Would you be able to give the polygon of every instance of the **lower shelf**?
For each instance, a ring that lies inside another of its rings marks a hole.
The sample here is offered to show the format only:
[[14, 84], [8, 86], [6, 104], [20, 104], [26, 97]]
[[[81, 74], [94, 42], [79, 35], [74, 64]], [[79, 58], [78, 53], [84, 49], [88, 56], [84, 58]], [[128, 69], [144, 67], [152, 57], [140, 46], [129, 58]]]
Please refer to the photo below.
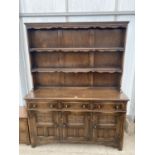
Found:
[[112, 73], [116, 73], [114, 72], [120, 73], [122, 72], [121, 68], [116, 68], [112, 67], [106, 68], [107, 67], [103, 68], [34, 68], [30, 71], [35, 72], [57, 72], [72, 73], [76, 73], [80, 72], [84, 73], [91, 72], [96, 72], [101, 73], [105, 72]]

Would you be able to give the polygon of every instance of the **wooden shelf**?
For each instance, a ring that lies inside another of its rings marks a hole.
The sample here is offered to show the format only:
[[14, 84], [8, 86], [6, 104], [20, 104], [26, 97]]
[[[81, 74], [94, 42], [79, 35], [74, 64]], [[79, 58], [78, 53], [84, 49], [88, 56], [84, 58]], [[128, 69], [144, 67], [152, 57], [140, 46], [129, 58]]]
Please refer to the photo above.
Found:
[[101, 73], [105, 72], [114, 73], [116, 72], [120, 73], [123, 71], [119, 68], [35, 68], [30, 71], [35, 72], [61, 72], [70, 73], [74, 72], [72, 73], [85, 72], [83, 73], [92, 72], [97, 72]]
[[86, 22], [80, 23], [75, 22], [73, 23], [47, 23], [41, 24], [43, 23], [26, 23], [27, 30], [28, 29], [33, 29], [38, 30], [45, 29], [49, 30], [47, 29], [111, 29], [122, 28], [126, 28], [128, 23], [129, 22], [103, 22], [105, 23], [97, 22], [93, 22], [95, 23], [90, 22]]
[[101, 52], [115, 52], [119, 51], [120, 52], [124, 51], [124, 48], [116, 47], [114, 48], [30, 48], [30, 52], [96, 52], [94, 51]]

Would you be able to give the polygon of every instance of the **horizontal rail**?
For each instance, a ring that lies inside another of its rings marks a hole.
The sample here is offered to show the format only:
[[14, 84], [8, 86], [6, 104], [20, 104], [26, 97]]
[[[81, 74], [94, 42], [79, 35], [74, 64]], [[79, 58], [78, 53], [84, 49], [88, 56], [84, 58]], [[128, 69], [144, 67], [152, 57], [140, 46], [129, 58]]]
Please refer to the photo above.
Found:
[[106, 11], [104, 12], [65, 12], [49, 13], [19, 13], [19, 17], [59, 17], [74, 16], [109, 16], [124, 15], [135, 15], [135, 11], [112, 11], [108, 12]]

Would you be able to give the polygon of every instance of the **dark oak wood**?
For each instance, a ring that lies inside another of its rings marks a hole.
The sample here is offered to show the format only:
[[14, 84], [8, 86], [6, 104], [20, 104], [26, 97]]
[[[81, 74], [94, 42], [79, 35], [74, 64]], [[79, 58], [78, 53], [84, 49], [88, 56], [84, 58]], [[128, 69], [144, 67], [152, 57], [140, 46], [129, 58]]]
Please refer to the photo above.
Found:
[[28, 124], [28, 120], [26, 107], [19, 107], [19, 143], [22, 144], [30, 144], [29, 133]]
[[28, 36], [29, 52], [33, 85], [34, 89], [26, 95], [25, 99], [27, 103], [28, 111], [28, 118], [31, 143], [32, 147], [41, 144], [56, 142], [73, 143], [94, 143], [108, 145], [116, 147], [121, 151], [123, 147], [123, 141], [124, 123], [126, 112], [126, 106], [128, 99], [124, 93], [120, 91], [121, 85], [121, 81], [123, 70], [123, 60], [125, 49], [125, 41], [127, 26], [127, 22], [87, 22], [83, 23], [33, 23], [26, 24]]

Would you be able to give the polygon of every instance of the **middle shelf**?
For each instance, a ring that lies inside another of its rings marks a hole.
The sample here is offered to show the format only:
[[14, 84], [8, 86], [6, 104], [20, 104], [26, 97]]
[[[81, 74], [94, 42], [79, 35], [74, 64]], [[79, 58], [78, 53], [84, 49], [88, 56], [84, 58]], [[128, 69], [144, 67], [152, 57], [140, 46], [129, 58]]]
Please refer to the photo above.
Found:
[[122, 72], [121, 68], [117, 67], [111, 67], [105, 68], [106, 67], [102, 68], [35, 68], [31, 69], [31, 72], [59, 72], [70, 73], [74, 72], [73, 73], [83, 72], [82, 73], [92, 72], [105, 73], [103, 72], [114, 73], [122, 73]]
[[110, 48], [106, 47], [108, 48], [103, 47], [97, 48], [93, 47], [89, 47], [87, 48], [30, 48], [29, 51], [32, 52], [123, 52], [124, 50], [124, 48], [122, 47], [114, 47], [112, 48], [108, 47]]

